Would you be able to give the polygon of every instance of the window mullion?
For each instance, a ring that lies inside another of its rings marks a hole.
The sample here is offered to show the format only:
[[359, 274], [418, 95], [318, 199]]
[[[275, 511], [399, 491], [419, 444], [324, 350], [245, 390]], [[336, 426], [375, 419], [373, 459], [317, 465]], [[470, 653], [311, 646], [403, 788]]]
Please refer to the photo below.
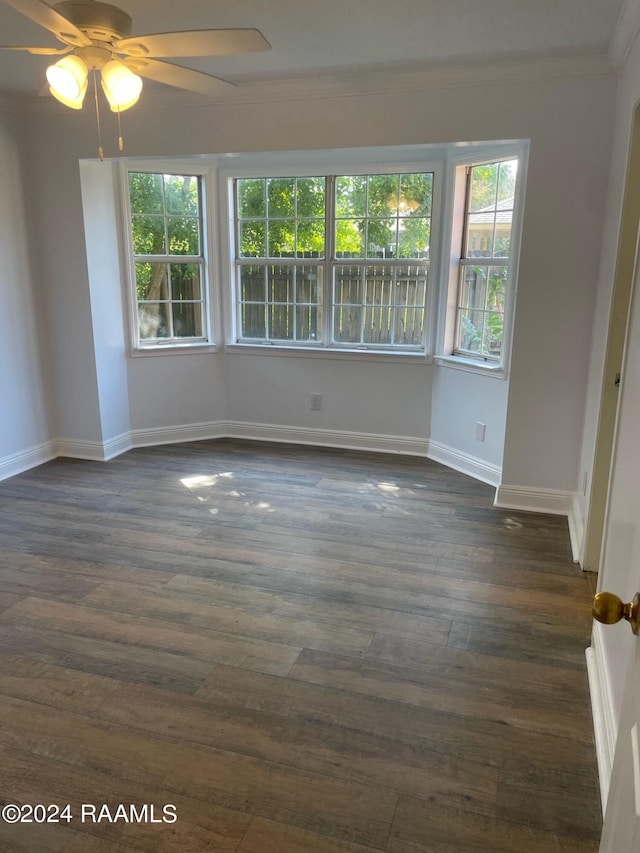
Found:
[[321, 343], [325, 346], [329, 346], [333, 343], [335, 270], [337, 261], [336, 256], [335, 224], [336, 210], [335, 200], [336, 188], [335, 176], [331, 175], [325, 178], [325, 251], [323, 284], [322, 339]]

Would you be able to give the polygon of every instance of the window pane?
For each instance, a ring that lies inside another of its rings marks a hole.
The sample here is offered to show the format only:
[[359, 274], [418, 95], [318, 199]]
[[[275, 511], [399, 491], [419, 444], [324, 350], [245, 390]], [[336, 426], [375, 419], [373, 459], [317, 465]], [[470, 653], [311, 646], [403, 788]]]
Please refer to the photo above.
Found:
[[361, 304], [362, 300], [362, 279], [360, 266], [338, 266], [335, 271], [334, 294], [334, 301], [338, 304]]
[[240, 252], [240, 257], [266, 257], [266, 243], [265, 224], [264, 220], [251, 220], [241, 222], [239, 226]]
[[465, 253], [465, 257], [491, 257], [493, 248], [494, 225], [495, 219], [495, 212], [469, 214], [467, 224], [467, 245]]
[[267, 180], [268, 217], [293, 217], [295, 214], [295, 207], [294, 203], [295, 193], [295, 178], [277, 178]]
[[499, 167], [497, 163], [473, 166], [471, 176], [470, 196], [468, 209], [471, 213], [495, 208], [496, 200], [498, 173]]
[[240, 289], [242, 302], [266, 302], [266, 268], [259, 266], [242, 266], [240, 269]]
[[366, 220], [338, 220], [336, 223], [336, 257], [364, 257], [365, 252], [364, 239], [366, 227]]
[[509, 257], [510, 251], [511, 230], [512, 222], [512, 210], [506, 210], [504, 211], [499, 209], [496, 215], [496, 219], [494, 243], [494, 249], [493, 253], [494, 257]]
[[428, 257], [430, 240], [430, 218], [412, 217], [401, 218], [399, 222], [398, 238], [399, 242], [398, 251], [398, 256], [406, 258], [424, 258]]
[[138, 305], [140, 339], [159, 338], [166, 338], [170, 336], [168, 317], [168, 303], [150, 302], [145, 302]]
[[142, 300], [168, 300], [170, 295], [168, 285], [167, 265], [164, 263], [135, 263], [137, 299]]
[[427, 267], [422, 265], [418, 266], [411, 265], [397, 268], [396, 276], [395, 297], [395, 304], [400, 307], [407, 306], [415, 306], [421, 308], [425, 308], [426, 300]]
[[266, 304], [244, 304], [241, 308], [241, 336], [247, 338], [264, 339], [266, 335]]
[[316, 306], [298, 305], [296, 309], [296, 339], [300, 341], [314, 341], [318, 339], [318, 331], [319, 308]]
[[488, 273], [487, 290], [486, 309], [504, 312], [505, 304], [507, 269], [506, 267], [490, 267]]
[[322, 267], [316, 266], [304, 266], [296, 268], [296, 295], [298, 304], [303, 303], [309, 303], [316, 304], [320, 301], [319, 296], [322, 292]]
[[397, 216], [399, 205], [399, 175], [375, 175], [368, 178], [368, 207], [367, 211], [369, 216], [378, 217], [389, 216], [390, 212]]
[[324, 243], [325, 225], [324, 220], [299, 220], [297, 223], [297, 242], [296, 255], [299, 257], [322, 257], [324, 254]]
[[423, 342], [425, 316], [423, 306], [407, 305], [403, 307], [397, 306], [395, 314], [394, 341], [396, 345], [419, 345]]
[[366, 255], [368, 258], [385, 257], [395, 257], [396, 251], [397, 225], [398, 219], [392, 219], [368, 220], [367, 225], [367, 248]]
[[134, 255], [166, 254], [165, 235], [165, 221], [163, 217], [147, 216], [140, 216], [136, 215], [132, 217], [132, 224], [133, 246]]
[[366, 212], [366, 178], [362, 176], [341, 176], [336, 178], [336, 217], [363, 217]]
[[129, 176], [129, 185], [131, 212], [135, 214], [163, 214], [163, 193], [162, 176], [158, 174], [138, 173], [131, 172]]
[[303, 218], [315, 218], [324, 220], [325, 210], [325, 178], [298, 178], [296, 182], [297, 188], [296, 196], [297, 204], [297, 216]]
[[399, 216], [408, 216], [427, 217], [431, 216], [433, 174], [429, 173], [408, 174], [400, 176], [400, 191], [398, 211]]
[[169, 254], [176, 255], [200, 255], [199, 240], [199, 219], [190, 217], [168, 217]]
[[509, 207], [513, 208], [513, 202], [515, 191], [515, 186], [517, 174], [518, 160], [513, 158], [513, 160], [505, 161], [499, 164], [499, 184], [497, 202], [500, 209], [505, 203], [510, 202]]
[[293, 256], [295, 245], [295, 220], [269, 220], [268, 225], [268, 257], [272, 257]]
[[343, 306], [337, 305], [334, 310], [334, 327], [333, 331], [334, 341], [342, 343], [347, 343], [352, 342], [359, 343], [361, 340], [361, 328], [362, 308], [355, 306]]
[[257, 179], [245, 179], [237, 181], [238, 208], [240, 217], [249, 219], [265, 217], [266, 213], [265, 190], [267, 182], [263, 179], [259, 178]]
[[365, 288], [365, 304], [370, 305], [382, 305], [391, 306], [393, 302], [393, 276], [392, 272], [389, 268], [380, 266], [381, 267], [368, 267], [366, 271]]
[[481, 311], [465, 310], [460, 311], [459, 324], [459, 348], [474, 353], [482, 354], [483, 338], [483, 325], [485, 314]]
[[[386, 345], [392, 343], [392, 326], [393, 310], [388, 306], [367, 306], [364, 310], [364, 321], [362, 342], [369, 344], [374, 344], [376, 343]], [[358, 338], [353, 338], [354, 341], [358, 341]]]
[[172, 264], [170, 268], [171, 272], [171, 296], [174, 301], [191, 300], [200, 300], [201, 287], [200, 278], [200, 266], [197, 264]]
[[287, 303], [293, 302], [294, 275], [294, 267], [279, 265], [277, 266], [272, 266], [268, 268], [268, 297], [270, 302]]
[[200, 302], [182, 302], [180, 303], [173, 303], [172, 309], [173, 313], [173, 333], [174, 337], [202, 337], [202, 314]]
[[485, 319], [485, 324], [483, 342], [483, 352], [491, 356], [499, 357], [502, 345], [504, 326], [504, 314], [496, 312], [488, 312]]
[[269, 339], [276, 340], [292, 340], [294, 336], [293, 315], [293, 310], [292, 306], [280, 304], [271, 304], [269, 307]]
[[167, 212], [171, 214], [177, 214], [197, 217], [199, 213], [198, 182], [197, 177], [193, 176], [164, 175], [165, 196]]
[[486, 305], [487, 287], [487, 267], [463, 266], [463, 282], [461, 303], [461, 307], [467, 308], [484, 310]]

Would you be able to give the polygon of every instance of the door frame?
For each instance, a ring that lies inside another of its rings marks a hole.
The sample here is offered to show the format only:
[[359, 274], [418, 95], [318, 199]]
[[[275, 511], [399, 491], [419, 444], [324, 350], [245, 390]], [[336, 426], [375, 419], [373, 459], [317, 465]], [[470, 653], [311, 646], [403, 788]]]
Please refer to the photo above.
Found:
[[618, 404], [618, 386], [616, 380], [621, 371], [634, 276], [636, 253], [640, 223], [640, 106], [636, 104], [633, 115], [617, 251], [604, 366], [597, 423], [596, 440], [585, 529], [582, 568], [586, 571], [600, 572], [601, 564], [605, 519], [614, 444]]

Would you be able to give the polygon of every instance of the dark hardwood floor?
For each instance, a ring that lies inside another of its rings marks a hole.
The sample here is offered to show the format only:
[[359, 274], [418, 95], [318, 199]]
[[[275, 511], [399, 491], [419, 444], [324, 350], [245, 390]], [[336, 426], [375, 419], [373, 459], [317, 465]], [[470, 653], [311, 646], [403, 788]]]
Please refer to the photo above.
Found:
[[[589, 643], [592, 581], [572, 564], [566, 519], [494, 509], [492, 488], [425, 459], [224, 440], [134, 450], [105, 464], [61, 459], [0, 483], [0, 804], [70, 804], [71, 821], [0, 824], [1, 853], [373, 853], [596, 853], [601, 824], [584, 650]], [[175, 806], [176, 822], [161, 822], [166, 804]]]

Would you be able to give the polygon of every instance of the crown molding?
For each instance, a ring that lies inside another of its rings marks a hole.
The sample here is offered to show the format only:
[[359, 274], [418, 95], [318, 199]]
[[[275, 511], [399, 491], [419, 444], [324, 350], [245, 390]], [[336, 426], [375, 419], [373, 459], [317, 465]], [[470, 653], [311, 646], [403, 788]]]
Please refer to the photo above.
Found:
[[609, 49], [609, 60], [613, 69], [618, 72], [622, 69], [630, 52], [640, 33], [640, 2], [636, 0], [624, 0]]
[[[494, 61], [471, 62], [363, 69], [311, 75], [310, 74], [269, 78], [241, 83], [229, 97], [216, 99], [216, 103], [244, 104], [305, 99], [312, 99], [410, 93], [419, 91], [560, 79], [590, 76], [607, 76], [613, 73], [607, 54], [590, 54], [561, 57], [511, 58]], [[179, 92], [166, 93], [155, 90], [152, 94], [154, 108], [173, 107], [186, 100], [195, 101]]]
[[[173, 110], [192, 107], [225, 106], [300, 100], [391, 95], [449, 88], [460, 88], [613, 75], [613, 70], [607, 53], [563, 56], [529, 57], [510, 57], [497, 60], [469, 61], [454, 63], [431, 63], [326, 72], [322, 73], [264, 77], [258, 80], [239, 81], [237, 86], [230, 94], [216, 98], [208, 98], [192, 93], [151, 84], [145, 86], [143, 98], [135, 107], [136, 111], [169, 109]], [[30, 111], [52, 110], [60, 107], [53, 99], [32, 97], [24, 101], [24, 108]]]

